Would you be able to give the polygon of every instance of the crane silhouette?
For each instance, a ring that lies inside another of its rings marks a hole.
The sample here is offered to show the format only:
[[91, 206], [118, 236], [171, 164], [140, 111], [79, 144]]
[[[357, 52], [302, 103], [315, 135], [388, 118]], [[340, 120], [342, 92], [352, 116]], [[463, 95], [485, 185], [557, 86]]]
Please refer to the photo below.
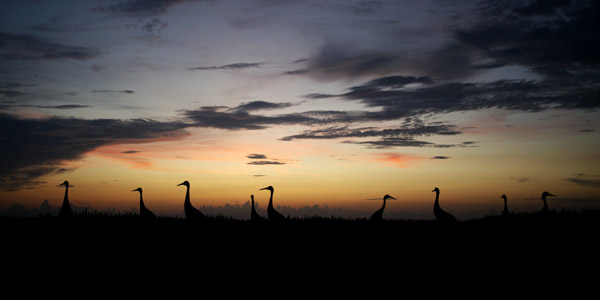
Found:
[[286, 221], [286, 219], [281, 213], [277, 212], [273, 206], [273, 198], [274, 188], [271, 186], [270, 186], [263, 188], [259, 190], [269, 190], [270, 192], [270, 198], [267, 210], [268, 217], [269, 221], [275, 222], [279, 222]]
[[457, 222], [457, 221], [456, 217], [445, 211], [440, 207], [439, 200], [439, 196], [440, 192], [439, 188], [436, 187], [432, 192], [436, 192], [436, 197], [434, 205], [434, 214], [437, 220], [441, 222]]
[[205, 218], [204, 214], [192, 206], [190, 199], [190, 185], [188, 181], [185, 181], [180, 184], [176, 185], [179, 186], [183, 185], [187, 187], [186, 195], [184, 205], [184, 210], [186, 217], [186, 219], [191, 220], [201, 220]]
[[254, 200], [254, 195], [251, 195], [251, 221], [256, 222], [264, 221], [264, 218], [262, 217], [256, 212]]
[[386, 194], [383, 198], [383, 204], [381, 208], [374, 213], [373, 214], [370, 219], [372, 221], [378, 222], [383, 220], [383, 214], [386, 204], [386, 200], [390, 199], [391, 200], [396, 200], [396, 198]]
[[140, 195], [140, 217], [143, 221], [144, 220], [156, 219], [156, 215], [153, 213], [148, 209], [146, 207], [144, 204], [142, 194], [143, 191], [141, 187], [136, 188], [138, 189], [132, 190], [132, 192], [138, 191]]
[[504, 205], [503, 212], [502, 212], [501, 216], [508, 216], [510, 215], [507, 205], [507, 197], [504, 193], [500, 198], [503, 198], [504, 200]]
[[61, 208], [59, 212], [59, 217], [64, 218], [68, 218], [73, 217], [73, 212], [70, 205], [68, 198], [68, 193], [69, 183], [68, 181], [64, 181], [63, 183], [58, 186], [65, 186], [65, 193], [63, 203]]
[[541, 212], [543, 214], [547, 214], [549, 210], [548, 207], [546, 199], [547, 196], [551, 196], [556, 197], [556, 195], [554, 195], [546, 191], [544, 191], [541, 196], [544, 204], [543, 208]]

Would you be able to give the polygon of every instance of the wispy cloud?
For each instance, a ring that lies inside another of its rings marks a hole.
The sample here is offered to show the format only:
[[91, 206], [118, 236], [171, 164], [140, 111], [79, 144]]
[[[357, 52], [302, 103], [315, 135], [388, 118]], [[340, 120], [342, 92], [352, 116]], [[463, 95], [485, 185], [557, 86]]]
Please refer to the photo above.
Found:
[[111, 90], [106, 89], [102, 90], [94, 90], [91, 92], [96, 93], [115, 93], [128, 94], [132, 94], [136, 92], [132, 90], [126, 90], [128, 89], [122, 90]]
[[134, 17], [143, 17], [160, 15], [167, 12], [171, 7], [181, 3], [207, 1], [205, 0], [131, 0], [120, 0], [113, 4], [98, 7], [93, 10], [109, 14], [116, 14]]
[[93, 106], [88, 105], [76, 104], [54, 105], [34, 105], [22, 104], [20, 105], [13, 105], [16, 107], [29, 107], [33, 108], [50, 109], [59, 109], [63, 110], [72, 109], [89, 108]]
[[189, 70], [194, 71], [199, 71], [220, 70], [238, 70], [252, 68], [258, 68], [266, 64], [265, 62], [262, 62], [258, 63], [236, 63], [218, 66], [191, 67], [187, 69]]
[[581, 186], [588, 187], [596, 187], [596, 188], [600, 187], [600, 180], [596, 178], [600, 177], [598, 176], [592, 176], [581, 173], [582, 174], [577, 174], [576, 177], [572, 177], [566, 178], [564, 180]]
[[530, 182], [532, 179], [528, 176], [521, 176], [517, 177], [510, 177], [510, 179], [519, 183], [523, 183]]
[[80, 46], [73, 46], [61, 44], [42, 37], [28, 34], [0, 33], [0, 58], [7, 60], [35, 60], [62, 59], [87, 60], [99, 56], [100, 52], [92, 48]]
[[271, 110], [287, 108], [288, 107], [296, 105], [289, 102], [280, 103], [276, 103], [263, 101], [251, 101], [253, 102], [242, 103], [236, 107], [229, 109], [229, 111], [238, 112], [244, 112], [262, 110]]
[[252, 159], [265, 159], [267, 158], [266, 155], [262, 154], [251, 154], [247, 155], [247, 158]]
[[246, 163], [249, 165], [283, 165], [287, 164], [285, 162], [275, 161], [253, 161]]
[[127, 151], [123, 151], [120, 153], [127, 154], [134, 154], [139, 153], [142, 151], [134, 150], [125, 150]]

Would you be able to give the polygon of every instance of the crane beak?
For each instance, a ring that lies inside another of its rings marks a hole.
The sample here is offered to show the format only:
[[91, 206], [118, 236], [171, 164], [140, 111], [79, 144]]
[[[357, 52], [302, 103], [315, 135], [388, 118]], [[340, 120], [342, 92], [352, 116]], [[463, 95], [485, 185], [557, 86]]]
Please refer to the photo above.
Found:
[[268, 188], [267, 187], [265, 188], [259, 189], [262, 190], [267, 190]]
[[184, 184], [185, 183], [181, 183], [176, 186], [180, 186]]
[[389, 197], [388, 199], [394, 200], [398, 200], [397, 199], [393, 197]]
[[549, 193], [548, 196], [552, 196], [557, 197], [556, 195], [552, 194]]

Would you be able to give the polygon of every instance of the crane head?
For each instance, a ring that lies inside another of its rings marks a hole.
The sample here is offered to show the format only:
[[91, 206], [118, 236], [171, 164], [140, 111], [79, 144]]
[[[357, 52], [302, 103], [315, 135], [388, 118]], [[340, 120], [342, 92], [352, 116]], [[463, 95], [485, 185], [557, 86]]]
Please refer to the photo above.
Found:
[[383, 198], [385, 200], [389, 199], [392, 200], [397, 200], [397, 199], [391, 196], [386, 194]]
[[439, 193], [440, 191], [438, 187], [436, 187], [431, 191], [434, 192]]
[[267, 186], [269, 187], [266, 187], [259, 190], [270, 190], [272, 193], [274, 190], [275, 189], [271, 186]]
[[178, 186], [185, 185], [183, 186], [189, 187], [190, 185], [188, 181], [185, 181], [177, 185]]
[[139, 188], [132, 190], [132, 192], [133, 192], [137, 191], [141, 193], [142, 192], [142, 188], [141, 187], [137, 187]]
[[543, 192], [542, 197], [544, 200], [547, 196], [551, 196], [555, 197], [557, 196], [546, 191], [544, 192]]
[[507, 198], [505, 194], [504, 194], [499, 198], [502, 198], [506, 200]]
[[67, 181], [65, 181], [58, 186], [61, 186], [70, 187], [69, 182]]

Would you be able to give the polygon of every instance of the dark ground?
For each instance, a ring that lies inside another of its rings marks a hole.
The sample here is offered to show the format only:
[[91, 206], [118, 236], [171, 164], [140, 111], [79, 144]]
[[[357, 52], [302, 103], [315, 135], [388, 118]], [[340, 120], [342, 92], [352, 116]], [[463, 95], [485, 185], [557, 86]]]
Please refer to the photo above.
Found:
[[[86, 282], [87, 278], [103, 278], [108, 282], [125, 282], [138, 278], [154, 280], [193, 282], [209, 289], [226, 283], [242, 281], [245, 285], [284, 284], [307, 284], [306, 288], [345, 281], [344, 289], [361, 288], [363, 282], [390, 282], [410, 289], [409, 281], [419, 285], [433, 280], [449, 283], [454, 287], [469, 286], [476, 282], [493, 286], [507, 284], [509, 288], [537, 287], [537, 282], [556, 281], [563, 285], [549, 284], [553, 288], [579, 287], [572, 292], [582, 291], [584, 286], [597, 285], [600, 249], [600, 211], [568, 212], [562, 211], [545, 216], [530, 214], [514, 215], [508, 218], [489, 217], [449, 224], [426, 220], [390, 220], [375, 224], [363, 219], [309, 218], [288, 220], [285, 224], [257, 223], [220, 217], [209, 217], [203, 222], [193, 223], [181, 218], [159, 218], [152, 222], [144, 222], [134, 215], [115, 216], [107, 215], [76, 216], [68, 221], [53, 217], [21, 218], [0, 218], [3, 270], [20, 278], [38, 277], [52, 281], [56, 270], [64, 270], [72, 281]], [[418, 290], [425, 295], [432, 291], [425, 288]]]

